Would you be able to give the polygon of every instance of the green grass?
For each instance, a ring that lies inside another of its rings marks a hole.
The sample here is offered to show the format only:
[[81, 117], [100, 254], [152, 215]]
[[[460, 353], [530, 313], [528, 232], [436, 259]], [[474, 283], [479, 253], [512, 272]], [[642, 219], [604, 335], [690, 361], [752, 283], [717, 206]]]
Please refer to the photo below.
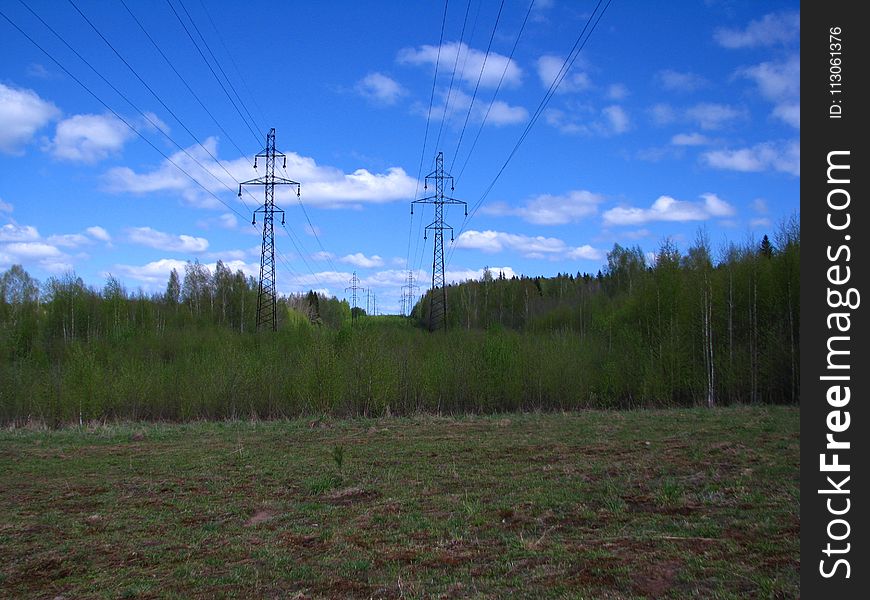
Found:
[[110, 425], [56, 430], [6, 429], [0, 433], [0, 597], [133, 598], [289, 597], [298, 598], [790, 598], [799, 596], [799, 410], [779, 407], [734, 407], [714, 410], [596, 411], [445, 418], [428, 416], [375, 419]]

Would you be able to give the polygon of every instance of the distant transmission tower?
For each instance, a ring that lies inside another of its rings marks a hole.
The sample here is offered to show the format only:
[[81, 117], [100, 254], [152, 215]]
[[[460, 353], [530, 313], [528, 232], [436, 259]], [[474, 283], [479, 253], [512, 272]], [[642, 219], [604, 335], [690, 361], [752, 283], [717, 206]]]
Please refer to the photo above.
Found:
[[402, 286], [402, 312], [403, 316], [407, 316], [411, 314], [414, 304], [413, 300], [415, 293], [414, 293], [417, 287], [414, 281], [413, 271], [409, 270], [405, 285]]
[[277, 331], [277, 302], [274, 235], [274, 212], [280, 212], [284, 224], [284, 211], [274, 205], [275, 185], [296, 185], [298, 197], [301, 193], [301, 186], [298, 182], [275, 176], [275, 162], [277, 157], [283, 158], [283, 167], [286, 168], [286, 155], [275, 151], [275, 129], [271, 128], [267, 135], [265, 149], [255, 156], [254, 166], [256, 170], [258, 158], [266, 158], [266, 176], [240, 183], [239, 188], [239, 197], [242, 197], [242, 185], [263, 185], [265, 192], [265, 198], [263, 206], [254, 211], [252, 224], [256, 224], [256, 213], [263, 213], [263, 229], [258, 294], [256, 327], [258, 331], [262, 328], [270, 328]]
[[[436, 157], [436, 169], [426, 176], [423, 190], [428, 190], [429, 181], [434, 180], [435, 194], [411, 202], [411, 212], [413, 216], [413, 204], [433, 204], [435, 214], [433, 222], [426, 227], [426, 231], [434, 231], [434, 248], [429, 318], [429, 330], [433, 331], [440, 327], [447, 328], [447, 308], [444, 265], [444, 252], [443, 231], [448, 228], [453, 242], [453, 228], [444, 224], [443, 213], [445, 204], [462, 204], [465, 208], [465, 213], [467, 217], [467, 203], [444, 195], [445, 180], [450, 180], [450, 191], [454, 190], [454, 178], [443, 170], [443, 152], [439, 151]], [[425, 232], [424, 239], [428, 239]]]
[[345, 288], [345, 292], [350, 291], [352, 292], [352, 302], [351, 306], [352, 310], [352, 325], [357, 320], [357, 309], [358, 291], [362, 291], [365, 289], [359, 286], [360, 283], [355, 270], [350, 281], [350, 286]]

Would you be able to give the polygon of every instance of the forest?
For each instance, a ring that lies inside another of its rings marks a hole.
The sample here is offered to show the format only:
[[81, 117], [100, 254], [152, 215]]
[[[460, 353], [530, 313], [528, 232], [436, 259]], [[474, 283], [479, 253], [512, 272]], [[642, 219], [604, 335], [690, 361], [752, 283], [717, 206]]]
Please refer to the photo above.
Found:
[[188, 263], [183, 273], [173, 271], [162, 294], [131, 293], [112, 275], [101, 289], [92, 288], [73, 272], [39, 283], [17, 264], [0, 274], [0, 423], [40, 422], [52, 425], [107, 420], [177, 420], [293, 417], [300, 415], [355, 415], [487, 413], [522, 410], [707, 406], [768, 403], [797, 404], [799, 397], [799, 297], [800, 227], [795, 216], [771, 236], [713, 249], [703, 229], [685, 251], [670, 239], [664, 240], [652, 260], [637, 247], [614, 245], [601, 272], [511, 278], [485, 269], [483, 278], [448, 286], [447, 331], [428, 332], [428, 293], [420, 298], [409, 317], [353, 315], [348, 302], [311, 292], [280, 298], [278, 332], [255, 332], [257, 281], [218, 262], [213, 273], [197, 261]]

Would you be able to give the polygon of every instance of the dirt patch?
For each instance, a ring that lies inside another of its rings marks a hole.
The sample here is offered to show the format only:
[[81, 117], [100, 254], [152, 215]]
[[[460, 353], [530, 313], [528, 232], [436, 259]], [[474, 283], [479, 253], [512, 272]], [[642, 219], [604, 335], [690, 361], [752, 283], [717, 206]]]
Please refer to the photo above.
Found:
[[352, 487], [332, 492], [326, 496], [326, 500], [332, 504], [339, 505], [347, 505], [371, 499], [377, 496], [377, 492], [371, 490], [367, 490], [357, 487]]
[[280, 545], [288, 547], [303, 548], [311, 549], [316, 548], [322, 548], [324, 544], [319, 533], [292, 533], [288, 532], [280, 536]]
[[633, 575], [633, 587], [636, 592], [650, 598], [658, 598], [666, 596], [673, 586], [682, 565], [679, 561], [669, 561], [657, 564]]
[[268, 509], [258, 510], [251, 518], [249, 518], [244, 524], [245, 527], [251, 527], [270, 520], [276, 517], [278, 513], [276, 511]]
[[418, 549], [411, 547], [412, 548], [392, 549], [386, 550], [383, 555], [386, 562], [395, 562], [405, 564], [411, 564], [419, 561], [420, 553]]
[[642, 513], [655, 513], [669, 515], [674, 515], [687, 516], [695, 512], [700, 507], [688, 504], [663, 506], [651, 498], [643, 496], [628, 497], [626, 501], [631, 511]]

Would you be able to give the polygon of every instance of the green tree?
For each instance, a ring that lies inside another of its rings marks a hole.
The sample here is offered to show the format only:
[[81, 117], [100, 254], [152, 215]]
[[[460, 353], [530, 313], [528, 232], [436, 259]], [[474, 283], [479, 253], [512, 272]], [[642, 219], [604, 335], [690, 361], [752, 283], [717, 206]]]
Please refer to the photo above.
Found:
[[181, 282], [179, 274], [177, 270], [173, 268], [170, 274], [164, 297], [166, 302], [174, 307], [179, 303], [181, 294]]

